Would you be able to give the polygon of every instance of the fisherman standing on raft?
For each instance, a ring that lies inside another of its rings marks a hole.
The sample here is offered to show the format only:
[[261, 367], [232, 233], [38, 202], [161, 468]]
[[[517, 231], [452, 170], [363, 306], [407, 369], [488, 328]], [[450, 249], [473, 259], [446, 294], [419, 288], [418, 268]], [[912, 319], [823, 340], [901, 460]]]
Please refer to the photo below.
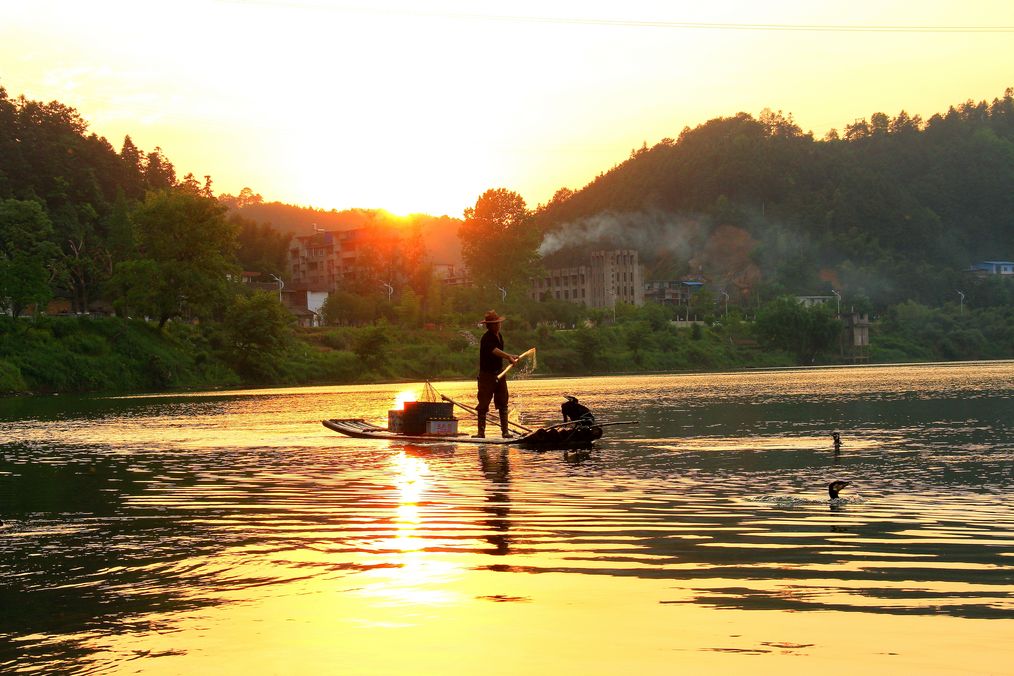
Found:
[[478, 421], [476, 438], [484, 438], [487, 415], [491, 400], [499, 413], [502, 438], [508, 438], [512, 436], [508, 428], [508, 391], [506, 377], [498, 380], [497, 376], [503, 369], [503, 359], [507, 360], [512, 364], [517, 363], [518, 357], [503, 351], [504, 340], [500, 332], [500, 324], [506, 318], [498, 316], [495, 310], [490, 310], [485, 315], [483, 322], [487, 328], [480, 341], [477, 406]]

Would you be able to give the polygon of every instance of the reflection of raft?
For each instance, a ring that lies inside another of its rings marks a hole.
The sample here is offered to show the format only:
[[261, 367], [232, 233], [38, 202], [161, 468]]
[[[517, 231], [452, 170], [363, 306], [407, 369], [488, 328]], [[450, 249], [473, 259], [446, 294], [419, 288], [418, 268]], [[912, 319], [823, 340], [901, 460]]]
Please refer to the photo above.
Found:
[[603, 435], [602, 427], [581, 421], [563, 423], [536, 429], [522, 436], [507, 438], [492, 436], [484, 438], [476, 438], [463, 434], [446, 435], [436, 434], [407, 434], [396, 432], [368, 423], [361, 419], [330, 419], [322, 422], [325, 427], [350, 437], [378, 439], [393, 441], [456, 443], [484, 445], [511, 445], [523, 448], [538, 449], [542, 450], [588, 448]]

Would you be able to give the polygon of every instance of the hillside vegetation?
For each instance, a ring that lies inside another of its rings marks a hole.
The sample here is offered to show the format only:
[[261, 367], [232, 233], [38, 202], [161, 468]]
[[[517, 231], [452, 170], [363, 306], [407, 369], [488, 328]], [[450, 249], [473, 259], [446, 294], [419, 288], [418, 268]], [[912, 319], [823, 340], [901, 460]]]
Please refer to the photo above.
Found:
[[768, 298], [779, 293], [813, 294], [833, 288], [867, 298], [879, 309], [909, 300], [934, 305], [953, 299], [966, 282], [964, 273], [974, 261], [1014, 258], [1014, 89], [990, 103], [969, 101], [924, 121], [903, 111], [892, 117], [879, 112], [818, 140], [780, 113], [763, 112], [757, 119], [745, 113], [714, 120], [632, 153], [630, 158], [577, 191], [562, 190], [536, 214], [538, 223], [549, 235], [545, 246], [550, 264], [583, 261], [589, 249], [605, 245], [637, 244], [653, 279], [699, 272], [732, 288], [756, 290]]
[[[969, 276], [970, 262], [1014, 256], [1014, 92], [988, 103], [967, 102], [929, 119], [878, 113], [818, 140], [780, 113], [742, 114], [711, 121], [633, 153], [629, 159], [577, 191], [561, 189], [550, 203], [530, 210], [519, 195], [501, 187], [488, 190], [458, 219], [417, 215], [402, 219], [378, 210], [329, 211], [265, 202], [250, 189], [237, 196], [215, 195], [210, 177], [179, 176], [161, 150], [142, 151], [126, 136], [119, 150], [92, 132], [72, 107], [12, 97], [0, 91], [0, 393], [102, 391], [473, 377], [478, 318], [491, 306], [508, 315], [509, 350], [539, 347], [541, 373], [559, 375], [838, 363], [844, 359], [838, 322], [829, 307], [802, 308], [790, 295], [839, 292], [845, 307], [873, 313], [872, 361], [1014, 358], [1014, 285], [1010, 280]], [[535, 302], [527, 298], [528, 278], [542, 266], [583, 263], [588, 252], [603, 245], [638, 249], [653, 278], [670, 279], [687, 273], [705, 277], [708, 288], [678, 313], [701, 321], [676, 325], [674, 308], [655, 305], [593, 309], [558, 301]], [[360, 227], [373, 234], [354, 280], [335, 291], [324, 309], [325, 327], [299, 330], [274, 293], [256, 292], [239, 282], [242, 269], [284, 276], [290, 235], [322, 228]], [[429, 264], [455, 262], [458, 255], [471, 267], [475, 287], [447, 287], [434, 277]], [[729, 291], [727, 302], [718, 304], [718, 289]]]

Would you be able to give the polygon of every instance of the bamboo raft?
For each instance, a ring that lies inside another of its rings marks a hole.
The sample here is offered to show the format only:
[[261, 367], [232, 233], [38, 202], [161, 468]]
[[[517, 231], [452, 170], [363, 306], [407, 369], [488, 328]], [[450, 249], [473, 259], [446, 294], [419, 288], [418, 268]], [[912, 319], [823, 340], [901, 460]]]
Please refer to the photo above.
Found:
[[[425, 427], [419, 427], [420, 417], [414, 418], [411, 432], [401, 429], [402, 425], [398, 416], [399, 411], [389, 411], [389, 427], [382, 427], [359, 418], [323, 420], [322, 424], [331, 430], [350, 437], [419, 443], [445, 443], [487, 445], [511, 445], [516, 447], [539, 450], [559, 450], [588, 449], [603, 436], [603, 426], [635, 424], [635, 421], [598, 422], [592, 417], [532, 428], [513, 421], [506, 422], [515, 435], [478, 437], [456, 432], [456, 419], [443, 417], [438, 420], [451, 422], [456, 433], [438, 432], [424, 433]], [[427, 396], [425, 406], [436, 408], [438, 399], [442, 402], [439, 406], [452, 405], [477, 416], [478, 410], [437, 392], [426, 382]], [[503, 378], [514, 364], [505, 368], [496, 378]], [[531, 348], [520, 357], [533, 356], [536, 348]], [[448, 406], [444, 415], [453, 410]], [[408, 402], [406, 406], [418, 402]]]
[[600, 425], [586, 425], [579, 422], [572, 422], [531, 430], [525, 434], [513, 437], [490, 436], [479, 438], [462, 433], [453, 435], [427, 434], [410, 435], [391, 431], [386, 428], [369, 423], [362, 419], [328, 419], [321, 423], [327, 428], [350, 437], [421, 443], [445, 443], [487, 445], [510, 445], [522, 448], [543, 450], [560, 449], [565, 450], [591, 447], [592, 443], [602, 437], [603, 432]]

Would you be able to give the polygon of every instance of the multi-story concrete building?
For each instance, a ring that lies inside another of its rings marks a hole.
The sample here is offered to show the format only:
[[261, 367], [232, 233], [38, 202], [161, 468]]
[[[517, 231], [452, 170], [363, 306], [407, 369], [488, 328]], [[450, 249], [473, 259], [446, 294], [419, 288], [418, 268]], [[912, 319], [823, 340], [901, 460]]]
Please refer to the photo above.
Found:
[[644, 304], [642, 274], [636, 250], [595, 251], [591, 254], [590, 307], [613, 307], [617, 302], [640, 306]]
[[555, 299], [588, 304], [588, 281], [590, 277], [590, 269], [586, 266], [570, 267], [547, 270], [544, 277], [531, 279], [530, 297], [539, 300]]
[[290, 245], [288, 262], [291, 282], [293, 286], [334, 291], [341, 281], [351, 279], [354, 275], [363, 233], [363, 229], [352, 229], [344, 231], [317, 231], [310, 235], [294, 237]]
[[585, 305], [594, 308], [611, 308], [617, 303], [626, 303], [638, 306], [643, 305], [644, 297], [641, 267], [638, 262], [637, 250], [613, 250], [592, 252], [589, 266], [549, 269], [543, 277], [532, 279], [529, 295], [535, 300], [557, 299]]

